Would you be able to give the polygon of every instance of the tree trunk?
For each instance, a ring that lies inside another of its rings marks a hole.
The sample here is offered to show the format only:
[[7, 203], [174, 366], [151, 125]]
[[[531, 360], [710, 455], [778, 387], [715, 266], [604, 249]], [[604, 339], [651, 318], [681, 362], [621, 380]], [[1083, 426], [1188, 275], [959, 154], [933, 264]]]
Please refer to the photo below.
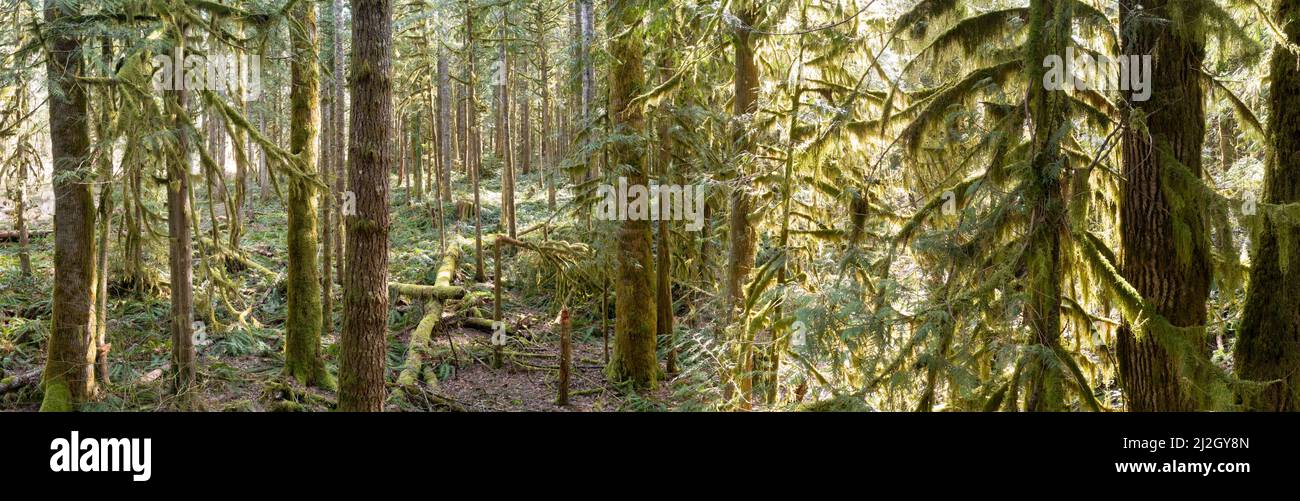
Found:
[[594, 31], [593, 6], [592, 0], [577, 0], [578, 27], [579, 31], [578, 58], [580, 74], [580, 85], [581, 127], [586, 129], [583, 133], [583, 156], [586, 169], [584, 176], [585, 180], [591, 180], [596, 174], [593, 165], [593, 156], [587, 151], [585, 146], [591, 143], [593, 123], [592, 110], [594, 98], [594, 78], [593, 59], [591, 55], [591, 45], [595, 35]]
[[[47, 358], [43, 377], [44, 393], [41, 411], [72, 411], [77, 404], [94, 396], [97, 387], [93, 371], [95, 322], [95, 271], [94, 238], [95, 217], [92, 187], [93, 175], [79, 167], [88, 158], [90, 144], [86, 87], [76, 79], [85, 76], [81, 41], [68, 33], [72, 26], [62, 25], [48, 31], [54, 37], [49, 42], [47, 61], [48, 82], [52, 87], [48, 104], [55, 203], [54, 288], [52, 307], [52, 326], [48, 341]], [[47, 25], [61, 24], [65, 16], [80, 14], [76, 5], [47, 0], [44, 15]]]
[[[753, 210], [751, 199], [746, 190], [746, 164], [755, 161], [756, 146], [750, 125], [757, 110], [758, 76], [751, 30], [756, 18], [756, 7], [748, 0], [743, 0], [735, 6], [737, 18], [743, 25], [732, 28], [734, 55], [734, 87], [732, 140], [737, 156], [736, 176], [730, 198], [728, 233], [729, 247], [726, 281], [726, 323], [731, 323], [737, 310], [744, 304], [744, 287], [755, 262], [756, 248], [756, 232], [749, 219]], [[742, 339], [736, 363], [741, 367], [736, 372], [741, 375], [738, 388], [742, 408], [748, 408], [752, 391], [752, 344], [749, 339]], [[743, 326], [747, 320], [740, 318], [739, 323]]]
[[[190, 136], [185, 125], [188, 108], [188, 94], [185, 89], [168, 91], [172, 110], [177, 146], [175, 156], [169, 164], [167, 195], [169, 250], [169, 265], [171, 296], [170, 326], [172, 346], [171, 365], [174, 395], [185, 397], [194, 383], [196, 370], [193, 325], [194, 316], [191, 217], [190, 197]], [[183, 39], [187, 28], [181, 27], [176, 37], [176, 50], [183, 54], [185, 46]], [[180, 406], [187, 407], [188, 403], [184, 397]]]
[[[109, 146], [109, 154], [99, 156], [98, 174], [100, 186], [98, 214], [98, 235], [96, 245], [97, 260], [96, 267], [96, 303], [95, 363], [97, 378], [101, 384], [108, 384], [109, 380], [108, 354], [110, 347], [106, 340], [107, 287], [109, 275], [108, 254], [108, 245], [111, 228], [111, 216], [113, 212], [113, 155]], [[114, 112], [112, 92], [111, 88], [104, 88], [101, 95], [100, 118], [97, 123], [96, 140], [102, 144], [112, 144], [113, 140], [109, 136]], [[111, 65], [113, 60], [111, 40], [104, 40], [101, 53], [106, 64]]]
[[292, 40], [294, 55], [291, 60], [291, 122], [290, 151], [301, 163], [303, 174], [286, 176], [288, 191], [287, 267], [285, 373], [303, 384], [330, 388], [334, 386], [325, 368], [320, 352], [322, 320], [322, 293], [318, 257], [317, 183], [321, 177], [311, 175], [309, 167], [316, 164], [319, 111], [319, 70], [316, 59], [318, 47], [315, 6], [306, 2], [295, 5], [294, 17], [303, 29]]
[[451, 203], [451, 179], [450, 175], [452, 159], [451, 107], [450, 76], [448, 70], [448, 59], [443, 46], [439, 44], [437, 64], [438, 80], [438, 132], [439, 146], [438, 150], [440, 161], [439, 170], [442, 202]]
[[[1291, 279], [1300, 262], [1300, 247], [1293, 243], [1281, 245], [1278, 232], [1289, 232], [1288, 242], [1296, 242], [1300, 229], [1291, 223], [1264, 221], [1254, 243], [1248, 292], [1234, 356], [1238, 375], [1242, 378], [1257, 381], [1275, 381], [1262, 390], [1246, 390], [1241, 402], [1246, 409], [1264, 411], [1300, 411], [1300, 316], [1300, 280]], [[1268, 149], [1264, 186], [1264, 202], [1272, 204], [1288, 204], [1300, 202], [1300, 74], [1295, 55], [1277, 46], [1270, 62]], [[1288, 40], [1300, 40], [1300, 0], [1275, 0], [1273, 8], [1274, 23], [1284, 28]]]
[[471, 179], [474, 195], [475, 259], [475, 281], [482, 282], [486, 280], [483, 263], [482, 247], [480, 176], [481, 152], [480, 138], [477, 124], [478, 112], [475, 96], [476, 79], [474, 66], [475, 44], [474, 33], [475, 5], [473, 1], [466, 0], [466, 24], [465, 29], [466, 43], [466, 70], [465, 80], [467, 84], [467, 128], [469, 132], [467, 136], [466, 161], [471, 173]]
[[352, 61], [349, 81], [352, 86], [348, 182], [356, 197], [356, 215], [349, 217], [347, 223], [347, 260], [345, 287], [340, 374], [339, 409], [345, 411], [381, 411], [385, 400], [384, 373], [388, 311], [388, 240], [390, 219], [388, 209], [388, 175], [391, 170], [392, 84], [391, 54], [392, 48], [392, 5], [390, 0], [352, 0], [353, 25], [352, 36]]
[[17, 182], [15, 208], [15, 230], [18, 234], [19, 248], [19, 256], [21, 277], [25, 279], [32, 276], [30, 256], [29, 230], [26, 218], [27, 205], [26, 207], [27, 173], [29, 167], [25, 163], [19, 165], [17, 169]]
[[[648, 218], [637, 219], [627, 218], [619, 227], [617, 280], [615, 285], [616, 305], [614, 352], [606, 371], [611, 381], [630, 381], [636, 388], [653, 388], [656, 384], [658, 369], [656, 358], [656, 314], [654, 292], [654, 265], [651, 253], [651, 233]], [[609, 73], [609, 102], [611, 133], [621, 136], [642, 136], [644, 127], [641, 106], [628, 103], [643, 91], [645, 79], [642, 66], [643, 48], [642, 9], [627, 2], [614, 2], [609, 5], [606, 23], [607, 33], [616, 36], [608, 42], [612, 66]], [[619, 174], [626, 174], [628, 186], [648, 184], [644, 140], [622, 141], [612, 146], [612, 164], [622, 166]]]
[[423, 201], [425, 190], [423, 158], [424, 151], [423, 150], [422, 126], [423, 122], [420, 111], [417, 111], [413, 119], [413, 129], [410, 134], [410, 149], [412, 157], [411, 167], [411, 171], [413, 178], [412, 182], [414, 186], [416, 199], [418, 201]]
[[[734, 122], [732, 137], [738, 156], [737, 176], [742, 177], [746, 175], [743, 167], [747, 162], [752, 162], [756, 144], [751, 136], [752, 130], [747, 123], [758, 110], [757, 96], [759, 83], [751, 30], [736, 27], [732, 34], [735, 61], [733, 117]], [[730, 198], [728, 237], [730, 243], [726, 281], [727, 315], [729, 319], [736, 308], [744, 302], [744, 288], [755, 261], [755, 231], [749, 219], [752, 211], [751, 200], [744, 188], [748, 183], [737, 179]], [[755, 19], [754, 6], [749, 0], [745, 0], [736, 5], [736, 14], [739, 20], [747, 26], [753, 26]]]
[[[493, 82], [496, 90], [497, 96], [496, 152], [502, 163], [501, 196], [501, 204], [502, 222], [511, 238], [516, 238], [515, 207], [514, 201], [515, 187], [514, 163], [511, 151], [511, 121], [509, 88], [511, 68], [504, 41], [498, 47], [498, 73], [493, 77], [499, 79]], [[506, 35], [504, 24], [500, 33], [503, 41]]]
[[538, 32], [538, 38], [537, 42], [542, 100], [541, 109], [542, 127], [540, 132], [541, 162], [541, 168], [546, 179], [547, 197], [547, 209], [553, 211], [556, 205], [555, 170], [552, 160], [553, 151], [550, 147], [551, 138], [553, 134], [551, 120], [551, 102], [549, 76], [550, 71], [546, 38], [548, 31], [543, 18], [544, 10], [540, 8], [536, 12], [536, 21]]
[[[1027, 377], [1026, 411], [1058, 411], [1064, 409], [1060, 364], [1054, 360], [1053, 348], [1059, 344], [1061, 329], [1060, 315], [1062, 259], [1061, 252], [1061, 236], [1068, 224], [1062, 178], [1068, 170], [1061, 152], [1061, 142], [1069, 135], [1067, 115], [1070, 100], [1064, 91], [1047, 89], [1042, 83], [1045, 72], [1043, 64], [1029, 64], [1027, 106], [1033, 132], [1030, 155], [1032, 181], [1026, 184], [1025, 198], [1030, 208], [1030, 216], [1026, 264], [1027, 296], [1024, 317], [1030, 331], [1029, 344], [1039, 347], [1026, 356], [1034, 358], [1026, 365]], [[1043, 61], [1050, 55], [1064, 54], [1071, 37], [1072, 6], [1069, 2], [1054, 0], [1034, 0], [1030, 5], [1029, 32], [1026, 61]]]
[[[657, 337], [665, 340], [668, 347], [665, 369], [666, 374], [677, 373], [672, 290], [671, 269], [673, 242], [669, 219], [672, 202], [669, 197], [661, 195], [657, 233], [659, 238], [656, 247], [656, 327]], [[674, 182], [676, 178], [670, 170], [673, 163], [674, 142], [670, 134], [671, 123], [673, 116], [671, 110], [661, 109], [656, 121], [658, 126], [656, 134], [659, 147], [658, 151], [659, 179], [660, 184]], [[667, 81], [673, 73], [670, 48], [664, 47], [660, 52], [657, 65], [659, 69], [661, 83]]]
[[[331, 115], [333, 124], [329, 133], [333, 135], [331, 159], [333, 165], [331, 169], [334, 177], [333, 200], [335, 204], [339, 204], [346, 189], [346, 179], [345, 170], [347, 155], [347, 123], [345, 119], [347, 111], [344, 89], [346, 83], [343, 53], [342, 24], [342, 0], [333, 0], [334, 43], [331, 67], [334, 76], [333, 93], [334, 111]], [[343, 216], [337, 209], [332, 220], [334, 253], [334, 273], [342, 287], [347, 288], [346, 280], [343, 280], [345, 259], [344, 253], [346, 236], [343, 229]]]
[[[331, 188], [333, 175], [332, 168], [332, 142], [335, 134], [327, 132], [332, 128], [334, 112], [337, 107], [331, 87], [337, 84], [332, 56], [327, 61], [328, 74], [326, 90], [321, 100], [321, 114], [320, 153], [317, 158], [321, 181], [327, 187], [319, 194], [321, 211], [320, 273], [321, 291], [321, 334], [330, 334], [333, 330], [333, 252], [334, 228], [333, 207], [334, 203]], [[330, 17], [330, 28], [326, 34], [326, 45], [332, 50], [333, 46], [338, 43], [337, 36], [338, 31], [333, 19], [334, 4], [327, 5]]]
[[[1131, 29], [1122, 30], [1121, 42], [1126, 54], [1151, 55], [1152, 67], [1151, 95], [1149, 101], [1134, 101], [1128, 92], [1124, 98], [1134, 111], [1123, 117], [1145, 115], [1145, 130], [1128, 123], [1122, 138], [1124, 179], [1120, 202], [1122, 262], [1121, 273], [1145, 300], [1174, 327], [1203, 327], [1211, 274], [1207, 234], [1199, 208], [1167, 197], [1193, 197], [1192, 191], [1166, 185], [1178, 174], [1169, 169], [1186, 169], [1191, 176], [1200, 177], [1204, 121], [1200, 70], [1204, 56], [1204, 39], [1198, 30], [1180, 24], [1196, 22], [1199, 14], [1194, 2], [1182, 5], [1173, 23], [1157, 20], [1151, 16], [1170, 17], [1172, 0], [1122, 0], [1120, 5], [1121, 25], [1128, 26], [1133, 16], [1140, 16]], [[1202, 407], [1206, 400], [1204, 381], [1197, 368], [1208, 364], [1205, 340], [1186, 331], [1167, 329], [1165, 333], [1152, 333], [1139, 337], [1127, 323], [1119, 329], [1117, 344], [1120, 380], [1130, 411], [1191, 411]], [[1173, 345], [1183, 345], [1182, 353], [1170, 353]], [[1162, 328], [1148, 321], [1148, 329]]]

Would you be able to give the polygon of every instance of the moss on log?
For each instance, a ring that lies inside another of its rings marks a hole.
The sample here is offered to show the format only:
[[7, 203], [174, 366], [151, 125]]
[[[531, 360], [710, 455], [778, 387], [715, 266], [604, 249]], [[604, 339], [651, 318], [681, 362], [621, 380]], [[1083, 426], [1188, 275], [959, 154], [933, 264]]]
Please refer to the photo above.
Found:
[[[454, 244], [448, 246], [433, 286], [406, 285], [411, 295], [428, 291], [427, 301], [424, 315], [410, 337], [405, 361], [397, 379], [398, 395], [404, 398], [408, 389], [414, 386], [421, 375], [430, 386], [437, 386], [436, 374], [431, 370], [422, 370], [431, 344], [432, 333], [441, 320], [444, 307], [443, 299], [464, 297], [464, 288], [450, 286], [450, 281], [454, 278], [460, 256], [460, 245]], [[458, 289], [460, 294], [440, 295], [437, 291], [448, 292], [452, 289]], [[392, 284], [399, 292], [404, 284]]]
[[460, 299], [465, 296], [466, 291], [463, 287], [447, 285], [435, 285], [431, 286], [414, 284], [393, 283], [389, 286], [396, 294], [415, 299], [427, 300], [432, 299], [444, 300], [453, 299]]

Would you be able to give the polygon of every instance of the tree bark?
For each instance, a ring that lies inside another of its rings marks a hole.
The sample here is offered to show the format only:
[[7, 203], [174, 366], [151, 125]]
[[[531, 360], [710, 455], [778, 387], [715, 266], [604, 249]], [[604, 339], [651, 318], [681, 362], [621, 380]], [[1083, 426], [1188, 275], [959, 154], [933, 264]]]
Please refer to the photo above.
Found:
[[1069, 2], [1054, 0], [1033, 0], [1031, 4], [1026, 59], [1029, 69], [1027, 106], [1033, 132], [1030, 155], [1032, 181], [1026, 185], [1025, 198], [1031, 208], [1025, 260], [1028, 286], [1024, 317], [1030, 331], [1029, 344], [1039, 347], [1026, 356], [1034, 358], [1026, 365], [1027, 377], [1026, 411], [1064, 411], [1061, 365], [1052, 359], [1061, 334], [1060, 310], [1062, 261], [1061, 236], [1068, 224], [1065, 201], [1063, 176], [1070, 171], [1061, 153], [1061, 143], [1069, 134], [1067, 115], [1070, 99], [1063, 90], [1046, 89], [1042, 83], [1045, 72], [1043, 65], [1036, 62], [1045, 60], [1047, 56], [1064, 54], [1071, 40], [1072, 6]]
[[[100, 187], [98, 213], [98, 235], [96, 245], [97, 256], [95, 293], [96, 297], [95, 362], [97, 379], [100, 384], [109, 384], [109, 373], [108, 354], [110, 346], [107, 342], [107, 287], [109, 275], [108, 254], [108, 243], [111, 230], [111, 217], [113, 210], [113, 157], [110, 145], [108, 154], [100, 155], [98, 169]], [[113, 141], [109, 136], [114, 112], [112, 88], [104, 88], [100, 96], [102, 100], [99, 111], [100, 115], [96, 131], [96, 139], [99, 143], [112, 145]], [[112, 40], [104, 39], [101, 53], [105, 65], [111, 66], [113, 62]]]
[[353, 25], [350, 76], [352, 109], [348, 158], [348, 186], [356, 195], [356, 215], [347, 217], [347, 263], [345, 275], [344, 317], [341, 352], [339, 409], [345, 411], [381, 411], [385, 400], [384, 373], [388, 310], [388, 240], [390, 221], [388, 206], [388, 176], [392, 166], [391, 145], [392, 109], [392, 5], [390, 0], [352, 0]]
[[477, 122], [478, 110], [475, 95], [476, 80], [474, 63], [475, 47], [474, 29], [475, 5], [472, 0], [466, 0], [465, 5], [466, 66], [465, 80], [467, 84], [467, 133], [466, 162], [470, 171], [474, 197], [475, 257], [475, 282], [482, 282], [486, 280], [483, 263], [482, 246], [480, 177], [481, 151], [480, 139]]
[[[757, 111], [758, 76], [753, 47], [753, 32], [746, 28], [755, 23], [755, 7], [750, 0], [743, 0], [736, 5], [736, 16], [746, 27], [737, 27], [732, 30], [735, 64], [732, 138], [738, 155], [737, 177], [745, 177], [743, 165], [752, 160], [756, 144], [752, 137], [749, 122]], [[733, 314], [733, 310], [744, 302], [744, 288], [755, 261], [755, 231], [749, 219], [752, 211], [751, 200], [744, 188], [747, 183], [738, 180], [732, 191], [730, 201], [728, 235], [730, 243], [726, 284], [728, 319]]]
[[[630, 381], [635, 388], [654, 388], [657, 382], [655, 288], [650, 226], [648, 219], [628, 219], [621, 223], [618, 235], [617, 281], [615, 287], [616, 309], [614, 352], [607, 369], [607, 377], [613, 381]], [[637, 141], [621, 141], [611, 147], [611, 164], [622, 166], [620, 174], [626, 174], [628, 186], [648, 184], [645, 148], [643, 138], [644, 120], [641, 106], [629, 102], [643, 91], [645, 80], [642, 64], [643, 53], [642, 8], [627, 2], [611, 2], [606, 21], [607, 32], [614, 36], [608, 43], [612, 66], [609, 73], [609, 101], [610, 119], [613, 135], [638, 137]]]
[[451, 203], [451, 179], [450, 175], [452, 159], [451, 106], [450, 76], [448, 69], [448, 58], [442, 45], [439, 43], [437, 63], [438, 95], [438, 132], [439, 146], [438, 151], [440, 160], [439, 171], [442, 203]]
[[[1300, 248], [1295, 243], [1300, 231], [1294, 224], [1264, 220], [1253, 246], [1249, 287], [1234, 355], [1238, 375], [1244, 379], [1271, 382], [1262, 390], [1246, 389], [1240, 401], [1246, 409], [1261, 411], [1300, 411], [1300, 315], [1300, 281], [1293, 278], [1300, 263]], [[1294, 54], [1276, 46], [1270, 62], [1270, 73], [1268, 145], [1263, 201], [1270, 204], [1288, 204], [1300, 202], [1300, 71]], [[1273, 5], [1274, 23], [1284, 29], [1288, 40], [1300, 40], [1300, 0], [1276, 0]], [[1280, 245], [1279, 232], [1289, 232], [1288, 245]], [[1229, 148], [1224, 147], [1225, 165]]]
[[[196, 373], [193, 324], [194, 313], [191, 217], [190, 197], [190, 136], [185, 125], [188, 113], [188, 92], [183, 89], [168, 91], [176, 136], [176, 155], [169, 164], [167, 194], [169, 250], [169, 263], [171, 298], [170, 326], [172, 346], [171, 363], [173, 390], [175, 395], [185, 397], [194, 383]], [[186, 29], [182, 26], [176, 36], [176, 50], [184, 54], [184, 35]], [[188, 406], [187, 398], [182, 398], [182, 407]]]
[[[1135, 27], [1121, 31], [1121, 42], [1126, 54], [1151, 55], [1152, 75], [1150, 100], [1134, 101], [1130, 92], [1124, 98], [1134, 111], [1123, 118], [1145, 114], [1145, 130], [1127, 122], [1122, 137], [1124, 179], [1120, 202], [1122, 263], [1120, 272], [1154, 309], [1176, 327], [1204, 326], [1211, 273], [1207, 233], [1200, 213], [1196, 207], [1178, 208], [1178, 201], [1169, 201], [1168, 196], [1193, 196], [1166, 188], [1166, 179], [1174, 175], [1165, 170], [1184, 168], [1194, 177], [1202, 176], [1201, 151], [1205, 127], [1200, 72], [1205, 53], [1203, 35], [1197, 30], [1151, 17], [1170, 17], [1173, 0], [1124, 0], [1120, 2], [1121, 25]], [[1194, 339], [1182, 332], [1174, 333], [1162, 344], [1156, 335], [1137, 336], [1126, 322], [1118, 332], [1117, 346], [1120, 380], [1130, 411], [1189, 411], [1202, 407], [1205, 399], [1201, 376], [1185, 367], [1208, 364], [1205, 339]], [[1199, 13], [1193, 2], [1181, 6], [1179, 23], [1196, 22]], [[1172, 341], [1189, 347], [1183, 355], [1176, 356], [1168, 350]]]
[[[320, 265], [321, 299], [321, 333], [328, 334], [333, 331], [333, 253], [334, 227], [333, 200], [331, 188], [333, 175], [332, 168], [332, 143], [334, 135], [328, 131], [332, 128], [334, 112], [337, 106], [331, 86], [337, 85], [331, 53], [327, 60], [328, 75], [326, 89], [321, 101], [321, 133], [319, 134], [320, 152], [317, 159], [321, 181], [327, 187], [320, 192], [321, 221]], [[330, 28], [326, 33], [326, 46], [332, 49], [337, 42], [337, 24], [333, 22], [334, 4], [329, 2]]]
[[315, 4], [304, 2], [295, 5], [294, 17], [302, 27], [292, 41], [294, 55], [291, 60], [291, 115], [290, 151], [300, 162], [303, 174], [286, 176], [288, 188], [287, 283], [286, 303], [287, 307], [285, 354], [285, 373], [303, 384], [331, 388], [335, 385], [325, 368], [320, 351], [322, 321], [322, 292], [318, 258], [318, 183], [321, 176], [310, 174], [310, 166], [316, 165], [319, 110], [319, 70], [316, 57], [318, 50]]
[[92, 190], [93, 172], [80, 166], [88, 158], [90, 144], [86, 87], [76, 79], [84, 75], [82, 44], [61, 21], [67, 16], [80, 14], [80, 3], [69, 3], [46, 0], [44, 15], [47, 25], [52, 27], [47, 59], [48, 82], [52, 87], [48, 104], [55, 203], [54, 288], [52, 307], [52, 326], [48, 342], [46, 366], [43, 374], [44, 394], [41, 411], [72, 411], [77, 404], [94, 396], [96, 384], [92, 366], [94, 360], [95, 308], [94, 204]]

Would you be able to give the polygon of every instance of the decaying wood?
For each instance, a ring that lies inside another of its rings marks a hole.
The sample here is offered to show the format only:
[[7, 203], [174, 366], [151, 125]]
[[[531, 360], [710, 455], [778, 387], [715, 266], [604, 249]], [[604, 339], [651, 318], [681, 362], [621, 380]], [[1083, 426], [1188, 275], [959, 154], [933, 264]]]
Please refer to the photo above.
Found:
[[41, 370], [36, 370], [25, 374], [10, 376], [0, 379], [0, 394], [3, 394], [20, 389], [26, 386], [36, 384], [40, 381]]
[[560, 311], [560, 351], [558, 385], [558, 392], [556, 405], [563, 406], [568, 405], [570, 376], [571, 342], [571, 326], [569, 310], [565, 308]]
[[[489, 334], [493, 333], [493, 327], [494, 321], [491, 319], [470, 316], [472, 317], [465, 317], [461, 322], [461, 326], [472, 328]], [[505, 328], [507, 336], [512, 334], [512, 330], [508, 324]]]
[[[16, 231], [0, 231], [0, 242], [18, 242], [20, 239], [20, 232]], [[52, 231], [46, 230], [42, 231], [28, 231], [29, 238], [42, 238], [49, 235]]]
[[432, 299], [444, 300], [451, 299], [460, 299], [465, 296], [466, 291], [462, 286], [438, 285], [430, 286], [426, 285], [395, 283], [391, 283], [390, 288], [396, 294], [414, 299], [421, 299], [425, 300]]
[[[464, 297], [464, 289], [449, 285], [454, 276], [460, 256], [460, 245], [454, 244], [448, 246], [435, 280], [435, 285], [431, 287], [414, 285], [407, 286], [408, 296], [428, 292], [424, 315], [410, 337], [405, 362], [397, 380], [397, 392], [403, 396], [416, 393], [408, 391], [416, 386], [417, 379], [422, 375], [429, 386], [437, 386], [437, 379], [432, 367], [424, 368], [425, 360], [431, 345], [432, 332], [441, 321], [444, 306], [443, 298]], [[447, 292], [452, 289], [460, 289], [458, 294], [440, 296], [437, 291]], [[401, 291], [404, 284], [393, 284], [393, 288]]]

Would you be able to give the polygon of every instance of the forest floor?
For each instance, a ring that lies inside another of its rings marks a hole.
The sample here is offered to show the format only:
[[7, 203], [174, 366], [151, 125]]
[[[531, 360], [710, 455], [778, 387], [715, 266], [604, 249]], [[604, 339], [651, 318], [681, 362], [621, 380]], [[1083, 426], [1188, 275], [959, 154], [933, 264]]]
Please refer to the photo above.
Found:
[[[439, 376], [436, 384], [419, 383], [419, 389], [396, 398], [393, 382], [405, 359], [408, 338], [423, 315], [423, 307], [395, 295], [391, 300], [387, 377], [389, 382], [388, 411], [599, 411], [673, 409], [672, 383], [661, 384], [658, 390], [640, 395], [618, 391], [604, 378], [605, 341], [591, 311], [574, 330], [569, 405], [556, 406], [559, 338], [554, 291], [537, 270], [507, 263], [504, 316], [513, 333], [499, 368], [493, 368], [490, 334], [461, 324], [470, 310], [492, 312], [492, 295], [481, 291], [487, 284], [472, 284], [474, 258], [471, 252], [462, 257], [454, 284], [477, 290], [447, 309], [430, 342], [430, 365]], [[215, 327], [205, 325], [209, 338], [198, 343], [198, 383], [187, 407], [211, 411], [318, 411], [331, 409], [336, 398], [332, 391], [303, 387], [282, 377], [283, 356], [285, 212], [274, 196], [265, 201], [254, 195], [254, 216], [247, 226], [241, 250], [277, 276], [246, 269], [232, 275], [240, 285], [237, 294], [210, 293], [202, 271], [202, 254], [195, 256], [195, 320], [215, 321]], [[169, 302], [165, 288], [153, 294], [135, 294], [112, 287], [110, 282], [107, 338], [111, 344], [110, 382], [83, 410], [148, 411], [177, 409], [167, 376], [170, 354], [168, 323]], [[33, 277], [20, 277], [16, 243], [0, 243], [0, 396], [0, 411], [35, 411], [42, 398], [36, 384], [5, 388], [42, 368], [51, 307], [53, 238], [45, 237], [32, 240]], [[426, 207], [408, 204], [405, 189], [394, 186], [390, 254], [390, 281], [430, 285], [441, 256], [440, 233]], [[536, 175], [520, 178], [517, 209], [520, 229], [549, 217], [544, 192]], [[498, 230], [499, 180], [485, 180], [482, 199], [484, 235]], [[337, 374], [338, 332], [342, 317], [340, 287], [335, 287], [336, 329], [322, 336], [323, 354], [329, 371]], [[166, 281], [165, 238], [154, 240], [148, 264]], [[447, 214], [445, 234], [473, 239], [472, 220], [457, 222], [454, 214]], [[204, 235], [211, 229], [210, 214], [224, 222], [224, 210], [207, 211], [204, 196], [194, 214]], [[120, 270], [122, 252], [115, 237], [109, 252], [114, 275]], [[242, 323], [223, 304], [252, 309], [249, 321]], [[457, 190], [452, 200], [472, 200], [472, 194]], [[468, 186], [458, 173], [453, 186]]]

